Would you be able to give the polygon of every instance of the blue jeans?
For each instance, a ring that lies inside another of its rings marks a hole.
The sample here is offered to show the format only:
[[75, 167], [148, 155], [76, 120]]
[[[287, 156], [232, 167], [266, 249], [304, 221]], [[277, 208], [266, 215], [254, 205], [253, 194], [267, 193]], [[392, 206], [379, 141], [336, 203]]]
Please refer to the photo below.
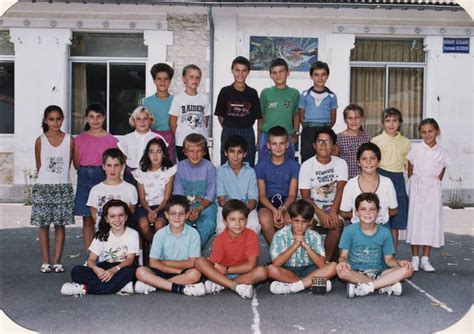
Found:
[[216, 228], [216, 224], [217, 208], [215, 204], [211, 204], [202, 211], [198, 219], [193, 223], [189, 222], [187, 223], [196, 228], [200, 236], [201, 242], [201, 249], [203, 249], [213, 234]]
[[224, 127], [221, 134], [221, 148], [220, 152], [221, 156], [221, 166], [228, 160], [224, 153], [225, 151], [224, 147], [226, 142], [229, 137], [234, 135], [238, 135], [242, 137], [246, 140], [248, 147], [247, 154], [244, 160], [249, 163], [252, 168], [255, 166], [256, 146], [255, 135], [253, 127], [246, 128]]
[[[79, 265], [73, 268], [71, 272], [71, 277], [73, 282], [86, 285], [87, 287], [87, 293], [92, 294], [111, 294], [120, 291], [126, 284], [134, 279], [135, 269], [131, 266], [123, 267], [107, 282], [102, 282], [97, 276], [91, 268]], [[115, 266], [120, 263], [114, 263], [103, 262], [96, 264], [100, 267], [106, 270]]]

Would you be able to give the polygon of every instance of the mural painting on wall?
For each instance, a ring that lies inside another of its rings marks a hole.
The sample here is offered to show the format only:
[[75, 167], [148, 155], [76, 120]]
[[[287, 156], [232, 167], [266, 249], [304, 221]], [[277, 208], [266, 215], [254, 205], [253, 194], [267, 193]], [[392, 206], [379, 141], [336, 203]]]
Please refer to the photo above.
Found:
[[290, 68], [289, 70], [303, 72], [308, 71], [312, 64], [318, 60], [318, 38], [283, 37], [254, 36], [250, 36], [250, 53], [251, 70], [268, 70], [271, 61], [275, 58], [282, 58], [286, 60]]

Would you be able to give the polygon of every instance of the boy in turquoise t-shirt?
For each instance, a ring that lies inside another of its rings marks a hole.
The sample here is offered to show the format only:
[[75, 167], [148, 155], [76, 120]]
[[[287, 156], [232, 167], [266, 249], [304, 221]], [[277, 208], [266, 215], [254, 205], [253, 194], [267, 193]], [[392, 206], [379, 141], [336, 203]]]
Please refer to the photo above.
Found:
[[375, 223], [380, 207], [379, 197], [374, 193], [362, 193], [355, 198], [356, 213], [361, 221], [344, 228], [339, 245], [340, 255], [336, 269], [339, 278], [347, 283], [347, 294], [350, 299], [356, 296], [365, 296], [379, 289], [379, 293], [402, 295], [402, 288], [401, 281], [413, 275], [413, 268], [410, 261], [404, 260], [396, 260], [394, 256], [395, 250], [390, 230]]
[[169, 92], [169, 87], [174, 74], [174, 69], [167, 64], [163, 63], [154, 64], [150, 71], [154, 83], [156, 87], [156, 93], [145, 98], [143, 104], [153, 115], [155, 119], [155, 122], [152, 126], [152, 131], [158, 133], [165, 139], [168, 144], [168, 151], [170, 160], [174, 162], [176, 161], [174, 146], [175, 148], [174, 138], [169, 125], [169, 109], [170, 109], [173, 97]]
[[260, 98], [262, 114], [263, 118], [258, 120], [258, 127], [259, 135], [258, 137], [259, 159], [269, 157], [269, 152], [266, 147], [267, 135], [270, 128], [277, 126], [281, 126], [285, 128], [291, 139], [288, 150], [288, 157], [294, 158], [295, 152], [295, 143], [297, 142], [299, 134], [299, 119], [298, 106], [300, 94], [296, 89], [287, 86], [287, 78], [291, 74], [287, 63], [283, 58], [277, 58], [272, 60], [269, 68], [270, 76], [275, 84], [274, 86], [266, 88], [262, 90]]

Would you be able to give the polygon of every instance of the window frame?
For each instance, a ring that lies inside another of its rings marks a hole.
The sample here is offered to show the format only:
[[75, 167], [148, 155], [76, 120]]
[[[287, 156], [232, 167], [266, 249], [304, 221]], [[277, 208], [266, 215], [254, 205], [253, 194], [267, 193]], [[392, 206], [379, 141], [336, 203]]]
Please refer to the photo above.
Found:
[[[352, 73], [352, 68], [383, 68], [385, 71], [384, 104], [384, 108], [388, 108], [389, 94], [389, 72], [391, 68], [414, 68], [423, 69], [423, 92], [422, 101], [423, 105], [422, 110], [421, 119], [425, 119], [426, 112], [427, 72], [427, 52], [425, 52], [424, 62], [401, 62], [379, 61], [354, 61], [350, 60], [350, 73]], [[395, 39], [394, 37], [390, 38], [383, 36], [373, 37], [375, 36], [356, 36], [355, 39], [360, 38], [379, 40], [386, 40]], [[397, 36], [396, 39], [417, 39], [413, 36]], [[421, 142], [422, 138], [407, 138], [413, 142]], [[350, 83], [352, 78], [350, 76], [349, 81], [349, 95], [351, 95], [351, 88]], [[425, 43], [424, 38], [422, 43]]]
[[[15, 67], [15, 55], [4, 55], [0, 54], [0, 62], [13, 63], [14, 69]], [[14, 119], [14, 123], [13, 132], [11, 133], [0, 133], [0, 138], [9, 138], [14, 137], [15, 133], [15, 117]], [[14, 76], [13, 84], [15, 85], [16, 77]], [[14, 108], [14, 118], [15, 116], [15, 106]]]
[[[69, 134], [72, 130], [72, 79], [73, 63], [106, 64], [106, 72], [107, 76], [106, 81], [106, 90], [107, 95], [106, 102], [106, 129], [109, 133], [110, 123], [109, 124], [110, 116], [110, 66], [114, 64], [125, 64], [144, 65], [146, 70], [147, 58], [142, 57], [138, 58], [122, 57], [94, 57], [80, 56], [76, 57], [69, 57], [68, 74], [69, 72], [68, 89], [68, 109], [69, 121], [67, 125]], [[122, 135], [113, 135], [119, 137]]]

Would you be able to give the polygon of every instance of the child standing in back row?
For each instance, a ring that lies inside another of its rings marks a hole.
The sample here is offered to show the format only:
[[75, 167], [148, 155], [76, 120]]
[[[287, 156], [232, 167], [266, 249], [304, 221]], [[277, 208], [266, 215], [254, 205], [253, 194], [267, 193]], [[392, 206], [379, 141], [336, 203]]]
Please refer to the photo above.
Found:
[[65, 116], [60, 106], [50, 105], [45, 109], [42, 124], [43, 134], [35, 140], [35, 157], [38, 174], [37, 181], [32, 190], [32, 201], [31, 224], [39, 227], [39, 240], [42, 263], [40, 270], [44, 274], [52, 271], [50, 263], [49, 250], [49, 226], [52, 222], [55, 227], [55, 252], [53, 270], [57, 273], [65, 272], [61, 263], [65, 234], [65, 225], [74, 224], [73, 209], [73, 189], [69, 179], [69, 171], [72, 158], [73, 144], [72, 137], [60, 130]]
[[[410, 201], [408, 215], [407, 238], [407, 242], [412, 244], [412, 263], [414, 271], [418, 271], [420, 267], [425, 271], [430, 272], [435, 271], [429, 260], [432, 247], [440, 247], [444, 245], [444, 227], [442, 207], [441, 181], [444, 175], [446, 167], [450, 164], [450, 160], [446, 150], [437, 143], [436, 139], [440, 132], [439, 124], [432, 117], [424, 120], [420, 123], [419, 128], [423, 142], [412, 149], [408, 155], [409, 197]], [[419, 255], [419, 249], [421, 244], [423, 247], [423, 256], [420, 264]]]
[[[184, 67], [182, 73], [182, 79], [185, 87], [184, 91], [174, 96], [169, 112], [169, 120], [170, 128], [175, 136], [176, 152], [178, 161], [186, 160], [186, 156], [183, 151], [184, 147], [184, 141], [187, 135], [194, 133], [202, 135], [207, 141], [208, 135], [208, 125], [210, 113], [210, 106], [208, 96], [197, 91], [202, 77], [202, 72], [200, 68], [193, 63]], [[209, 152], [206, 144], [205, 159], [210, 160]]]
[[173, 97], [169, 92], [169, 87], [174, 74], [174, 69], [165, 63], [157, 63], [159, 64], [154, 64], [150, 71], [154, 83], [156, 87], [156, 93], [145, 98], [143, 104], [153, 115], [155, 119], [155, 123], [152, 126], [152, 131], [161, 135], [165, 139], [168, 144], [167, 150], [171, 162], [175, 163], [176, 159], [174, 146], [175, 148], [174, 136], [170, 129], [169, 120], [169, 112], [173, 98]]
[[248, 162], [252, 168], [255, 166], [256, 142], [253, 126], [256, 120], [262, 118], [260, 107], [260, 103], [257, 91], [246, 84], [246, 80], [250, 72], [250, 62], [246, 57], [238, 56], [232, 62], [231, 69], [234, 81], [231, 85], [222, 88], [218, 96], [214, 115], [218, 117], [219, 122], [222, 126], [221, 141], [221, 166], [227, 161], [224, 149], [224, 145], [228, 137], [234, 135], [238, 135], [242, 137], [246, 140], [248, 147], [247, 154], [244, 161]]
[[383, 133], [373, 138], [372, 141], [380, 148], [382, 156], [379, 167], [378, 173], [391, 179], [396, 191], [398, 206], [398, 214], [390, 218], [389, 222], [396, 250], [397, 247], [398, 235], [398, 230], [405, 230], [407, 225], [408, 203], [408, 199], [405, 186], [405, 179], [403, 174], [407, 161], [407, 155], [411, 148], [411, 144], [409, 140], [400, 133], [400, 127], [403, 120], [401, 112], [395, 108], [388, 108], [383, 111], [383, 123], [384, 129]]

